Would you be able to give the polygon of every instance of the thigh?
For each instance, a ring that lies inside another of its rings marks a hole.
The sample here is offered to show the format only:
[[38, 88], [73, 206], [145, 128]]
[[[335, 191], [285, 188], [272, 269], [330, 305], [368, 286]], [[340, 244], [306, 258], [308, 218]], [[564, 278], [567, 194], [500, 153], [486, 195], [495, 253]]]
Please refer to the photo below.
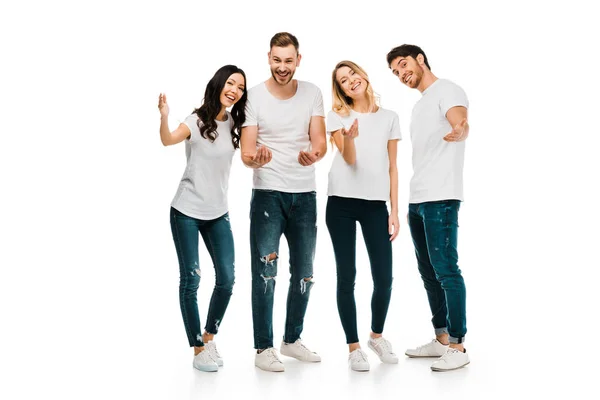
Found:
[[316, 201], [316, 192], [308, 192], [295, 194], [284, 232], [289, 246], [290, 260], [290, 273], [294, 276], [299, 275], [303, 278], [308, 278], [313, 276], [313, 263], [315, 254], [317, 231], [316, 220], [317, 216]]
[[259, 273], [265, 276], [276, 276], [277, 270], [277, 265], [275, 261], [278, 257], [280, 239], [286, 225], [286, 216], [284, 210], [283, 199], [280, 192], [272, 191], [254, 190], [251, 203], [250, 220], [250, 243], [252, 255], [252, 265], [257, 266], [262, 265], [262, 269]]
[[372, 275], [374, 279], [383, 278], [387, 280], [391, 279], [392, 273], [392, 249], [389, 231], [389, 215], [385, 203], [381, 202], [370, 202], [366, 201], [361, 214], [360, 222], [364, 240], [369, 257], [371, 266]]
[[182, 273], [200, 275], [198, 244], [199, 238], [199, 220], [188, 216], [171, 207], [170, 216], [171, 230], [178, 257], [180, 268]]
[[458, 213], [460, 202], [456, 200], [447, 200], [438, 202], [426, 203], [422, 205], [422, 212], [429, 256], [433, 267], [438, 275], [443, 275], [447, 273], [446, 268], [453, 269], [456, 265], [458, 260], [457, 245]]
[[224, 280], [233, 280], [235, 257], [235, 250], [234, 241], [228, 212], [226, 214], [213, 220], [208, 221], [200, 227], [200, 232], [214, 264], [217, 282]]
[[347, 199], [331, 196], [328, 199], [326, 211], [326, 223], [331, 239], [335, 256], [338, 276], [343, 275], [346, 273], [350, 274], [353, 281], [356, 274], [356, 226], [357, 220], [353, 209]]

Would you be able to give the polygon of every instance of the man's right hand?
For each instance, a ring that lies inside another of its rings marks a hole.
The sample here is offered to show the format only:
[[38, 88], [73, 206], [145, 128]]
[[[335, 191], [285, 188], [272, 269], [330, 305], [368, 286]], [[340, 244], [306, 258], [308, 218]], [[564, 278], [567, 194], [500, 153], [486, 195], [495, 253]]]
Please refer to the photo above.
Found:
[[272, 153], [267, 147], [263, 146], [259, 146], [254, 154], [245, 153], [244, 156], [251, 161], [249, 161], [248, 165], [253, 168], [259, 168], [271, 161], [272, 157]]

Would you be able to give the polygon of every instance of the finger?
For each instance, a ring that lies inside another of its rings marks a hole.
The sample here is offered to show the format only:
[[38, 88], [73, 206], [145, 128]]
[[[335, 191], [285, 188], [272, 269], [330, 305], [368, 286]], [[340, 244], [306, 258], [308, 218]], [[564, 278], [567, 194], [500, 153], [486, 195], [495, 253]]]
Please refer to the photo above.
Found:
[[304, 152], [302, 152], [300, 156], [301, 156], [302, 162], [300, 163], [304, 166], [308, 166], [312, 164], [312, 160], [310, 158], [308, 153]]
[[306, 166], [306, 161], [305, 161], [303, 152], [300, 152], [298, 156], [298, 161], [302, 166]]

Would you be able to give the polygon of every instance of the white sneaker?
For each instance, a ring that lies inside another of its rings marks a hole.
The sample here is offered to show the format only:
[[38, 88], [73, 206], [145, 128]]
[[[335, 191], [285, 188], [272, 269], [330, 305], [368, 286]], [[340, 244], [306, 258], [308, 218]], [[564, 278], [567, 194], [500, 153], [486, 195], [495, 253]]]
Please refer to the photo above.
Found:
[[348, 362], [352, 370], [362, 372], [370, 370], [370, 365], [368, 361], [368, 357], [366, 353], [359, 348], [350, 353], [348, 358]]
[[299, 339], [295, 342], [289, 344], [282, 341], [280, 350], [282, 355], [295, 358], [301, 361], [310, 362], [321, 362], [321, 357], [317, 353], [310, 351]]
[[285, 370], [284, 366], [279, 357], [275, 348], [269, 348], [255, 355], [255, 366], [265, 371], [276, 372], [282, 372]]
[[436, 361], [432, 364], [431, 369], [434, 371], [448, 371], [457, 369], [461, 368], [470, 363], [467, 353], [450, 347], [449, 346], [444, 355], [443, 355]]
[[375, 352], [383, 363], [392, 364], [397, 364], [399, 360], [397, 355], [392, 351], [392, 346], [390, 342], [382, 337], [374, 339], [369, 337], [368, 347]]
[[206, 343], [205, 342], [205, 347], [210, 353], [213, 358], [213, 359], [218, 366], [221, 367], [223, 366], [223, 360], [218, 351], [216, 345], [214, 341], [210, 341]]
[[199, 353], [194, 357], [193, 366], [197, 369], [201, 371], [208, 372], [214, 372], [218, 371], [218, 366], [213, 359], [212, 355], [207, 348]]
[[410, 349], [406, 350], [405, 355], [412, 358], [421, 357], [440, 357], [445, 354], [445, 353], [449, 345], [444, 345], [437, 340], [438, 339], [433, 339], [430, 343], [420, 346], [415, 349]]

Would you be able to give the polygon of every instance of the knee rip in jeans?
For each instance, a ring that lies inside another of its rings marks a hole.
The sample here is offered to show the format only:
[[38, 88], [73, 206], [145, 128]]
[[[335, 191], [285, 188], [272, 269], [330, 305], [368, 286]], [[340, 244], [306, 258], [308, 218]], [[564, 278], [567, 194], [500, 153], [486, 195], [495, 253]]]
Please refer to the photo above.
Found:
[[191, 276], [194, 276], [194, 271], [198, 277], [201, 277], [201, 271], [198, 265], [198, 262], [195, 262], [195, 266], [194, 270], [190, 272]]
[[273, 289], [276, 280], [276, 276], [266, 276], [262, 274], [261, 273], [261, 278], [263, 278], [265, 286], [264, 293], [265, 295], [267, 292], [268, 287], [269, 289], [269, 283], [272, 282], [271, 289]]
[[278, 258], [278, 256], [276, 252], [271, 253], [271, 254], [264, 256], [261, 257], [261, 261], [266, 265], [270, 264], [271, 266]]
[[301, 294], [305, 294], [312, 286], [314, 283], [312, 280], [313, 277], [311, 275], [310, 277], [304, 278], [300, 280], [300, 290]]

